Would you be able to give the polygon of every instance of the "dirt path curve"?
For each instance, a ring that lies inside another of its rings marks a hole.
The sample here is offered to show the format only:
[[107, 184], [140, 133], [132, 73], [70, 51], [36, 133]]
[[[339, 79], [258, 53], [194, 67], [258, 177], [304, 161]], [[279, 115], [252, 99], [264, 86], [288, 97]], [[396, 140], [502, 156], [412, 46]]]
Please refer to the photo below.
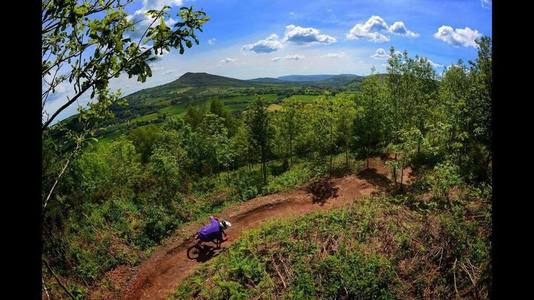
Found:
[[[236, 206], [225, 209], [217, 215], [232, 222], [232, 226], [227, 232], [229, 240], [222, 245], [228, 247], [239, 238], [243, 230], [247, 230], [258, 226], [265, 221], [274, 219], [278, 220], [299, 215], [303, 215], [313, 211], [331, 209], [349, 205], [355, 200], [369, 195], [379, 187], [367, 176], [350, 176], [332, 179], [333, 185], [338, 188], [337, 197], [331, 198], [322, 204], [313, 203], [311, 194], [307, 193], [303, 188], [256, 198]], [[122, 289], [112, 296], [98, 293], [91, 295], [91, 299], [113, 298], [124, 299], [164, 299], [170, 295], [183, 279], [192, 273], [201, 263], [187, 258], [187, 249], [194, 244], [193, 236], [198, 229], [200, 224], [191, 224], [181, 230], [171, 239], [161, 246], [145, 261], [138, 268], [127, 270], [114, 270], [118, 273], [134, 273], [123, 280]], [[386, 171], [380, 159], [373, 159], [371, 167], [378, 176], [387, 177]]]

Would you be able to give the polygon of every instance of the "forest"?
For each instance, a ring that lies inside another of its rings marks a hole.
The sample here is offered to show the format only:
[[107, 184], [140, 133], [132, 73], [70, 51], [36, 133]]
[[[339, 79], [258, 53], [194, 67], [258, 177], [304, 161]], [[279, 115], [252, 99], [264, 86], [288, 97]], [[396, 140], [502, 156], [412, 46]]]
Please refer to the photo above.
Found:
[[[118, 299], [123, 291], [117, 270], [137, 268], [188, 226], [205, 223], [208, 217], [267, 196], [293, 192], [303, 188], [313, 194], [313, 186], [322, 184], [332, 190], [335, 181], [354, 177], [364, 180], [377, 189], [369, 195], [355, 200], [351, 206], [315, 212], [289, 220], [271, 220], [244, 232], [225, 252], [192, 270], [169, 294], [171, 298], [227, 299], [312, 298], [354, 299], [439, 298], [488, 298], [491, 279], [492, 118], [492, 45], [489, 36], [477, 39], [477, 59], [467, 62], [459, 61], [438, 74], [426, 58], [390, 48], [386, 74], [372, 70], [369, 76], [345, 78], [343, 82], [314, 84], [287, 83], [278, 85], [266, 79], [257, 79], [254, 87], [239, 88], [219, 78], [200, 83], [198, 77], [189, 78], [205, 95], [196, 97], [184, 80], [125, 97], [117, 97], [95, 82], [96, 95], [101, 99], [67, 120], [43, 126], [42, 173], [43, 222], [43, 299]], [[158, 35], [168, 29], [151, 32], [156, 48], [178, 47], [178, 40]], [[199, 28], [203, 22], [195, 23], [200, 14], [183, 10], [184, 27]], [[134, 76], [146, 76], [143, 67], [126, 65]], [[176, 88], [190, 93], [177, 100], [169, 97]], [[158, 115], [136, 123], [131, 121], [151, 114]], [[326, 202], [336, 202], [336, 197], [327, 197]], [[226, 90], [229, 96], [215, 97]], [[103, 30], [94, 23], [91, 30]], [[377, 163], [385, 172], [379, 175]]]

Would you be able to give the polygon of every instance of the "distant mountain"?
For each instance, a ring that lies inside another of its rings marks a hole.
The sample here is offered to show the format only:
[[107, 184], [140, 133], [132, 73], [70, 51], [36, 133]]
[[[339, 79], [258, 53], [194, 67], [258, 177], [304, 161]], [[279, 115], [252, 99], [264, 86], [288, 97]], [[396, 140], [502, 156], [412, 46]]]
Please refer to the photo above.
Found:
[[125, 97], [129, 104], [131, 109], [135, 109], [139, 106], [155, 105], [157, 106], [168, 105], [168, 101], [178, 102], [183, 104], [213, 97], [248, 95], [270, 93], [284, 93], [298, 89], [309, 87], [320, 89], [327, 88], [334, 88], [357, 87], [363, 78], [363, 76], [351, 74], [329, 75], [291, 75], [274, 78], [267, 77], [248, 80], [243, 80], [201, 72], [199, 73], [187, 72], [174, 81], [158, 86], [141, 90], [131, 94]]
[[362, 76], [351, 74], [341, 74], [337, 75], [327, 74], [320, 74], [318, 75], [290, 75], [277, 77], [277, 79], [285, 81], [300, 82], [321, 81], [333, 79], [338, 78], [350, 78], [354, 79], [359, 78]]
[[250, 81], [256, 82], [271, 83], [283, 83], [284, 81], [277, 78], [265, 77], [261, 77], [263, 78], [258, 78], [247, 80]]
[[196, 87], [219, 86], [217, 87], [225, 86], [238, 87], [251, 86], [251, 83], [249, 81], [236, 79], [202, 72], [198, 73], [187, 72], [178, 79], [170, 83], [169, 82], [169, 86], [184, 87]]
[[356, 75], [352, 74], [345, 74], [333, 75], [322, 74], [318, 75], [292, 75], [282, 76], [275, 78], [270, 77], [256, 78], [247, 81], [262, 83], [291, 83], [295, 84], [312, 86], [325, 87], [341, 87], [353, 82], [359, 83], [363, 80], [363, 76]]

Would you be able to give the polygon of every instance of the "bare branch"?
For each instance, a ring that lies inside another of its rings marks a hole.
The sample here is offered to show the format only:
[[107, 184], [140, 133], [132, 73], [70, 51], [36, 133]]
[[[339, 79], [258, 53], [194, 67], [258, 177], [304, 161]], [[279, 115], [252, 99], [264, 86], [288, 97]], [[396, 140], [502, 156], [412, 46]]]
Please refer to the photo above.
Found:
[[53, 113], [51, 117], [43, 124], [42, 129], [43, 130], [45, 130], [50, 124], [62, 111], [68, 107], [73, 103], [84, 93], [95, 83], [88, 85], [79, 92], [72, 98], [69, 100], [57, 110]]
[[80, 137], [77, 142], [75, 150], [69, 155], [69, 157], [66, 162], [55, 181], [48, 194], [47, 197], [44, 202], [43, 209], [45, 209], [57, 185], [60, 179], [63, 175], [71, 161], [71, 160], [75, 155], [81, 148], [83, 137]]
[[58, 283], [69, 296], [71, 299], [76, 300], [76, 298], [72, 294], [61, 281], [59, 278], [52, 269], [49, 265], [47, 261], [44, 259], [43, 258], [43, 262], [47, 268], [51, 273], [54, 277]]

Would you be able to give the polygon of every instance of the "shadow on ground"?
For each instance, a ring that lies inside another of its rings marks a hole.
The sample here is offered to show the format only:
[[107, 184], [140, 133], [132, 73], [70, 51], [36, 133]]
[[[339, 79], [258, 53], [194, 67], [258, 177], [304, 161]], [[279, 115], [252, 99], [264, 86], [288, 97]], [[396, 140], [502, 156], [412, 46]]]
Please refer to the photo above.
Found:
[[319, 203], [320, 205], [324, 205], [327, 199], [331, 198], [335, 198], [338, 196], [338, 192], [339, 188], [335, 187], [332, 182], [330, 178], [323, 178], [319, 180], [312, 183], [306, 187], [306, 191], [312, 194], [312, 199], [313, 203]]
[[201, 263], [204, 262], [208, 261], [219, 254], [227, 249], [227, 248], [223, 247], [219, 248], [215, 247], [217, 246], [204, 244], [198, 245], [197, 244], [192, 246], [187, 250], [187, 255], [189, 259], [194, 260]]
[[377, 170], [374, 168], [368, 168], [359, 172], [358, 175], [361, 178], [367, 180], [367, 181], [380, 187], [385, 189], [390, 188], [392, 183], [391, 180], [384, 175], [377, 173]]

